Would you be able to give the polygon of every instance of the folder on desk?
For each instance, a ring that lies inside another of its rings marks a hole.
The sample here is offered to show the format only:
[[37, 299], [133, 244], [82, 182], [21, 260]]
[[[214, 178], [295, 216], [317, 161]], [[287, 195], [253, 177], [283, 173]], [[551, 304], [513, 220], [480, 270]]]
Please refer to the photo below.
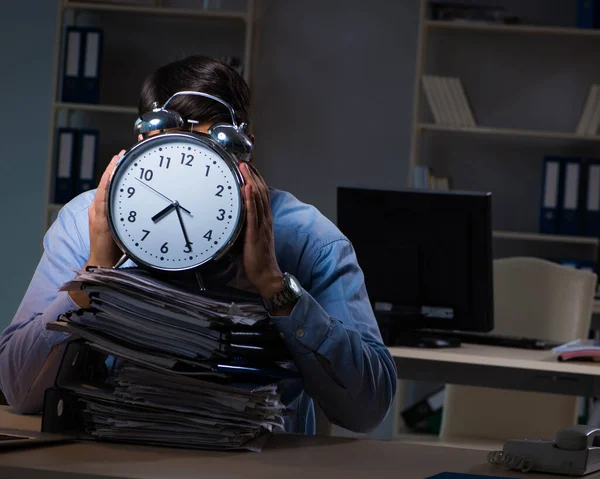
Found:
[[584, 207], [583, 214], [583, 236], [600, 237], [600, 159], [593, 158], [589, 158], [585, 160], [584, 173], [584, 188], [585, 198], [583, 202]]
[[566, 158], [564, 165], [564, 174], [561, 179], [563, 183], [563, 190], [562, 205], [559, 223], [559, 233], [566, 235], [576, 235], [580, 234], [581, 228], [581, 210], [580, 206], [581, 194], [581, 176], [582, 162], [580, 158]]
[[78, 130], [71, 128], [59, 128], [57, 132], [57, 145], [55, 165], [54, 202], [58, 204], [64, 204], [71, 200], [75, 194], [75, 181], [76, 165]]
[[554, 234], [558, 233], [559, 223], [560, 202], [562, 201], [562, 189], [561, 174], [563, 166], [563, 162], [561, 158], [548, 156], [544, 157], [543, 170], [543, 177], [541, 207], [540, 212], [540, 232], [547, 234]]
[[95, 170], [97, 159], [98, 130], [80, 130], [79, 135], [79, 147], [77, 175], [76, 190], [77, 194], [87, 191], [95, 187]]

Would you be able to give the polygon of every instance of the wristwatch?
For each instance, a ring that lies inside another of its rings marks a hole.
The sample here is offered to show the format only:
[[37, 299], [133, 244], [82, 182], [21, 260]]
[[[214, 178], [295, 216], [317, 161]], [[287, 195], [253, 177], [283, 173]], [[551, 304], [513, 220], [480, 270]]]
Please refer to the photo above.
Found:
[[269, 298], [268, 302], [271, 309], [293, 304], [295, 304], [302, 295], [303, 290], [297, 279], [292, 275], [288, 273], [284, 273], [283, 278], [283, 289], [278, 293]]

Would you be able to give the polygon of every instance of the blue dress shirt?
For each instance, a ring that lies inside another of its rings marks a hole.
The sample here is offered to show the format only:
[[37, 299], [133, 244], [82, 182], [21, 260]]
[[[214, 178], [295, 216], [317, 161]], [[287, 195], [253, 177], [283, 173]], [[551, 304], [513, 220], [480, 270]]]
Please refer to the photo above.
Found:
[[[286, 431], [315, 433], [315, 416], [312, 400], [316, 401], [331, 422], [350, 430], [364, 432], [373, 429], [383, 420], [391, 404], [397, 384], [395, 363], [383, 343], [365, 288], [363, 275], [351, 244], [336, 227], [315, 208], [301, 202], [289, 193], [271, 189], [271, 205], [274, 221], [276, 256], [281, 270], [296, 276], [305, 291], [289, 317], [272, 317], [273, 321], [291, 352], [304, 380], [295, 380], [285, 384], [282, 398], [293, 412], [286, 422]], [[45, 330], [46, 323], [57, 319], [60, 314], [78, 307], [66, 292], [57, 291], [61, 284], [72, 279], [87, 261], [90, 249], [89, 238], [88, 209], [96, 193], [92, 190], [79, 195], [62, 208], [57, 218], [44, 237], [44, 252], [25, 295], [12, 322], [0, 337], [0, 388], [12, 406], [21, 413], [36, 413], [42, 409], [44, 390], [52, 386], [68, 334]]]

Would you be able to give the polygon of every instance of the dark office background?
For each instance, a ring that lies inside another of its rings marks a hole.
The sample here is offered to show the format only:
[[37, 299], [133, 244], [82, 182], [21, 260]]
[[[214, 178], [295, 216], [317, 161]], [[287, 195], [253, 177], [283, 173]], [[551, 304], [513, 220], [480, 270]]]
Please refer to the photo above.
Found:
[[[256, 162], [269, 184], [289, 191], [320, 208], [330, 218], [335, 219], [335, 189], [338, 184], [392, 188], [406, 185], [409, 152], [418, 10], [417, 1], [357, 0], [265, 0], [260, 15], [256, 66], [252, 80], [255, 107], [254, 128], [257, 138]], [[3, 224], [0, 245], [3, 261], [0, 294], [0, 330], [8, 325], [30, 280], [40, 256], [44, 222], [44, 193], [49, 144], [57, 3], [49, 0], [11, 1], [2, 4], [3, 27], [0, 31], [0, 56], [4, 64], [0, 78], [4, 112], [0, 117], [1, 156], [0, 165], [0, 201], [3, 206]]]

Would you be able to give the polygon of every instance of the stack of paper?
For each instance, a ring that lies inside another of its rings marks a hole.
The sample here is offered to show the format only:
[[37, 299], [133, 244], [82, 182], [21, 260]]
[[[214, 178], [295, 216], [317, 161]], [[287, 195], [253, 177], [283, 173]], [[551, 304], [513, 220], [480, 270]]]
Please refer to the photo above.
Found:
[[71, 378], [68, 389], [75, 392], [83, 403], [86, 427], [91, 435], [99, 439], [220, 449], [256, 449], [256, 439], [283, 427], [284, 408], [280, 400], [280, 380], [299, 377], [283, 342], [268, 320], [268, 315], [258, 296], [230, 288], [207, 292], [194, 291], [187, 286], [160, 280], [137, 268], [117, 269], [90, 268], [62, 286], [60, 290], [83, 290], [90, 293], [91, 309], [68, 312], [47, 325], [49, 329], [70, 333], [85, 340], [92, 349], [111, 359], [111, 372], [99, 387], [79, 384]]

